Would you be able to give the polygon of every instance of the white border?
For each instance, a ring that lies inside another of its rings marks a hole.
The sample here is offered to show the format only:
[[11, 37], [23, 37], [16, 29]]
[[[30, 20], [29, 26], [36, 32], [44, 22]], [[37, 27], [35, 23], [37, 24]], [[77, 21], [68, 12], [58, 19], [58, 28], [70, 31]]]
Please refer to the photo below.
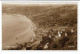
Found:
[[55, 3], [53, 4], [61, 3], [59, 4], [64, 3], [62, 4], [67, 3], [77, 3], [77, 1], [2, 1], [2, 3], [6, 3], [15, 4], [27, 4], [25, 3], [29, 4], [33, 4], [31, 3], [35, 4], [39, 3], [37, 4], [43, 4], [41, 3], [46, 4], [44, 3], [48, 4], [53, 3], [51, 4]]
[[[73, 3], [78, 2], [78, 25], [77, 24], [78, 28], [77, 26], [78, 30], [77, 29], [78, 33], [77, 35], [78, 41], [78, 50], [38, 50], [40, 51], [36, 50], [35, 51], [33, 50], [28, 51], [30, 50], [10, 50], [6, 51], [8, 50], [3, 51], [2, 48], [2, 43], [1, 45], [2, 41], [2, 2], [0, 0], [0, 30], [1, 28], [0, 35], [0, 40], [1, 38], [0, 45], [0, 54], [23, 54], [27, 53], [28, 54], [33, 54], [31, 53], [36, 54], [79, 54], [80, 48], [79, 44], [80, 46], [80, 36], [79, 38], [80, 33], [78, 32], [80, 32], [79, 27], [80, 29], [80, 20], [79, 22], [80, 18], [79, 17], [80, 17], [79, 13], [80, 15], [80, 2], [78, 1], [65, 1], [67, 2], [63, 1], [54, 1], [56, 2], [50, 1], [34, 1], [36, 2], [32, 1], [26, 1], [28, 2], [22, 1], [23, 2], [19, 1], [18, 0], [19, 5], [21, 3], [30, 3], [28, 4], [32, 3], [36, 4], [34, 3], [40, 3], [40, 4], [45, 3], [49, 4], [47, 3], [59, 3], [57, 4], [62, 3], [67, 3], [65, 2], [69, 3]], [[8, 1], [9, 3], [13, 2], [12, 3], [16, 4], [17, 2], [18, 1], [12, 2], [13, 1]]]

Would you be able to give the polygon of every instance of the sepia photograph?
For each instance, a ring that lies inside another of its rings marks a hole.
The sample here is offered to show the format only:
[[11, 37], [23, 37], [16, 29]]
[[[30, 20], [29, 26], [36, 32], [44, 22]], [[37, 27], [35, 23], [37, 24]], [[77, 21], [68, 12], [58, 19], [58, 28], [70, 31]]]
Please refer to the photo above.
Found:
[[39, 3], [35, 4], [19, 3], [2, 3], [2, 50], [77, 50], [77, 9], [78, 7], [77, 3], [63, 3], [61, 4], [59, 3], [55, 4], [57, 3], [43, 4]]

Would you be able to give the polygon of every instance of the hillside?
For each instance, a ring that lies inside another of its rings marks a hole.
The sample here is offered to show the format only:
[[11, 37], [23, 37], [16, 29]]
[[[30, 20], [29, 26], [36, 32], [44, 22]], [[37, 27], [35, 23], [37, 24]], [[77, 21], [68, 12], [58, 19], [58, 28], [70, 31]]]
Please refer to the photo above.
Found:
[[[36, 22], [38, 26], [44, 27], [45, 26], [46, 27], [47, 26], [51, 27], [49, 26], [55, 26], [53, 25], [57, 24], [61, 26], [67, 25], [66, 26], [69, 24], [70, 24], [70, 26], [77, 23], [77, 5], [64, 5], [56, 7], [52, 6], [38, 6], [40, 5], [36, 6], [17, 6], [19, 5], [15, 6], [16, 5], [10, 6], [6, 6], [6, 8], [3, 4], [3, 11], [1, 12], [6, 13], [19, 14], [25, 15], [26, 16], [30, 18], [31, 18], [31, 20], [35, 22], [35, 24]], [[64, 22], [64, 23], [63, 24], [63, 22]], [[71, 23], [72, 22], [74, 23]]]
[[73, 5], [69, 6], [71, 5], [67, 6], [63, 6], [58, 8], [52, 8], [45, 11], [43, 11], [45, 12], [37, 16], [35, 16], [34, 15], [33, 20], [36, 20], [37, 24], [38, 22], [40, 26], [46, 26], [44, 27], [48, 26], [50, 27], [51, 26], [55, 26], [55, 24], [58, 24], [60, 26], [67, 26], [69, 23], [69, 26], [71, 26], [75, 24], [77, 24], [77, 10], [76, 6], [71, 6]]

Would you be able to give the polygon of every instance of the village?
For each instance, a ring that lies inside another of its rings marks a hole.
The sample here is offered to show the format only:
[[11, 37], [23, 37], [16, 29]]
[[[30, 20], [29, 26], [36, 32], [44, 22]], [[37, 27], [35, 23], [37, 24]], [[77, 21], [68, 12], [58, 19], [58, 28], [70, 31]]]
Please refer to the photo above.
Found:
[[[35, 44], [39, 46], [36, 47], [37, 50], [48, 50], [50, 48], [51, 50], [52, 47], [57, 48], [56, 45], [54, 43], [59, 40], [60, 40], [64, 39], [62, 43], [61, 44], [62, 46], [60, 47], [64, 47], [65, 43], [68, 41], [70, 36], [72, 36], [72, 33], [73, 35], [75, 31], [73, 30], [75, 29], [69, 29], [66, 27], [62, 27], [60, 30], [56, 31], [55, 31], [51, 29], [48, 33], [47, 31], [46, 35], [42, 34], [41, 40], [42, 39], [39, 43], [38, 41], [38, 44]], [[56, 46], [49, 46], [51, 45], [55, 45]], [[34, 46], [35, 46], [36, 45], [34, 45]], [[53, 44], [52, 44], [52, 43], [53, 43]]]

